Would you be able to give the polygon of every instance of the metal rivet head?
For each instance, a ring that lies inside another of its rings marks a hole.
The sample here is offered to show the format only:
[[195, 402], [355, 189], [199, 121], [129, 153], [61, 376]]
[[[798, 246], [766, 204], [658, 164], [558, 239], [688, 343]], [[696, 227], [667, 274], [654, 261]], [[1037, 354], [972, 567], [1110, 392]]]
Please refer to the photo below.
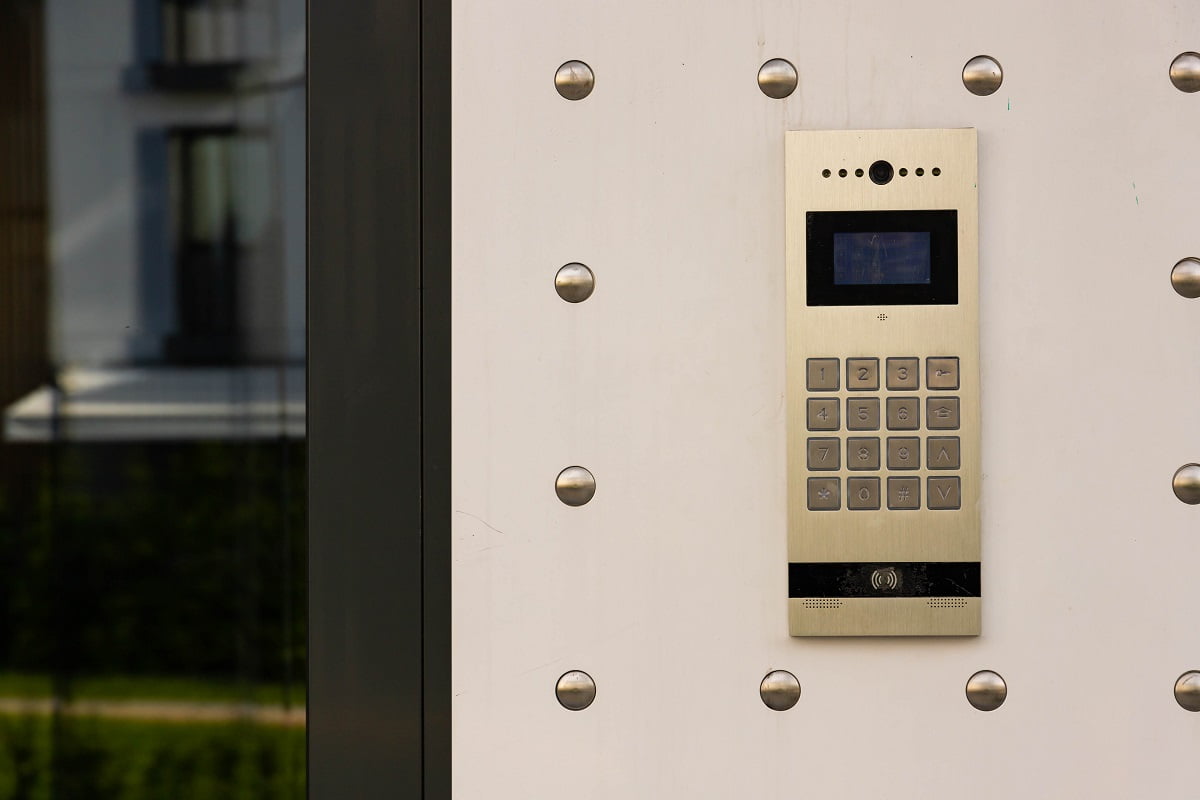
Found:
[[971, 676], [966, 685], [966, 696], [971, 705], [975, 708], [982, 711], [992, 711], [1000, 707], [1005, 701], [1007, 694], [1007, 688], [1004, 679], [998, 674], [989, 670], [978, 671]]
[[1200, 712], [1200, 671], [1188, 671], [1181, 675], [1177, 680], [1174, 687], [1174, 696], [1180, 706], [1186, 710], [1194, 712]]
[[1190, 463], [1182, 466], [1175, 472], [1172, 481], [1172, 488], [1177, 498], [1186, 504], [1200, 504], [1200, 464]]
[[558, 497], [563, 503], [569, 506], [581, 506], [587, 503], [594, 497], [596, 490], [596, 483], [594, 477], [590, 471], [580, 466], [572, 466], [563, 470], [558, 474], [555, 484], [555, 490]]
[[1200, 91], [1200, 54], [1190, 51], [1179, 54], [1172, 62], [1169, 73], [1172, 84], [1182, 92], [1191, 93]]
[[790, 672], [783, 670], [775, 670], [767, 674], [763, 679], [760, 685], [760, 697], [765, 705], [769, 708], [776, 711], [785, 711], [791, 709], [797, 703], [801, 693], [801, 687], [796, 677]]
[[794, 92], [798, 82], [798, 74], [793, 64], [785, 59], [775, 58], [764, 63], [759, 69], [757, 79], [761, 91], [767, 96], [774, 99], [784, 99]]
[[565, 673], [557, 680], [555, 691], [558, 702], [565, 708], [572, 711], [580, 711], [586, 709], [594, 700], [596, 696], [596, 685], [593, 679], [585, 671], [573, 670]]
[[1174, 265], [1171, 274], [1171, 282], [1173, 287], [1178, 294], [1186, 298], [1195, 298], [1200, 297], [1200, 259], [1189, 257], [1181, 260]]
[[963, 85], [972, 93], [979, 96], [987, 96], [992, 94], [1000, 88], [1003, 78], [1003, 74], [1001, 66], [996, 59], [985, 55], [979, 55], [969, 60], [965, 65], [962, 72]]
[[571, 303], [579, 303], [589, 298], [594, 291], [595, 281], [594, 275], [588, 267], [580, 263], [573, 262], [562, 266], [555, 275], [555, 288], [559, 296], [564, 300]]
[[570, 60], [559, 66], [555, 74], [554, 82], [556, 90], [563, 98], [574, 101], [581, 100], [587, 97], [591, 92], [594, 86], [594, 74], [590, 66], [584, 62], [576, 60]]

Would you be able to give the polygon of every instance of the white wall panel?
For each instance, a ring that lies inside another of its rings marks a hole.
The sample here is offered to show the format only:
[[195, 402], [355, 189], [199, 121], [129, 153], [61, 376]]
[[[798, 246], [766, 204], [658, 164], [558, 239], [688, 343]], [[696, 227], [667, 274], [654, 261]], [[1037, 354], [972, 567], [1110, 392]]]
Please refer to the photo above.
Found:
[[[1173, 470], [1200, 457], [1200, 304], [1174, 295], [1167, 278], [1175, 260], [1200, 253], [1195, 200], [1200, 98], [1173, 89], [1166, 71], [1175, 54], [1200, 47], [1198, 4], [859, 2], [457, 2], [454, 11], [453, 206], [454, 789], [459, 798], [801, 797], [1190, 797], [1196, 792], [1189, 765], [1200, 741], [1200, 716], [1180, 710], [1170, 694], [1177, 675], [1200, 665], [1195, 566], [1200, 553], [1200, 510], [1178, 503], [1169, 489]], [[983, 635], [977, 639], [805, 640], [787, 637], [784, 466], [783, 132], [790, 129], [960, 127], [979, 129], [984, 598]], [[975, 712], [962, 697], [967, 677], [987, 667], [1007, 678], [1009, 700], [994, 713]], [[772, 713], [757, 699], [758, 680], [774, 667], [796, 673], [804, 693], [794, 710]], [[758, 66], [772, 56], [790, 59], [801, 74], [798, 91], [782, 102], [764, 97], [754, 83]], [[980, 52], [996, 56], [1006, 71], [1000, 92], [982, 99], [962, 88], [961, 65]], [[585, 712], [566, 712], [553, 698], [556, 677], [578, 667], [596, 678], [599, 697]], [[591, 504], [570, 509], [554, 498], [553, 478], [571, 463], [589, 467], [599, 486]], [[552, 289], [556, 268], [577, 259], [596, 272], [597, 292], [578, 306], [562, 302]], [[554, 68], [572, 57], [589, 62], [598, 77], [591, 97], [570, 103], [553, 91]]]

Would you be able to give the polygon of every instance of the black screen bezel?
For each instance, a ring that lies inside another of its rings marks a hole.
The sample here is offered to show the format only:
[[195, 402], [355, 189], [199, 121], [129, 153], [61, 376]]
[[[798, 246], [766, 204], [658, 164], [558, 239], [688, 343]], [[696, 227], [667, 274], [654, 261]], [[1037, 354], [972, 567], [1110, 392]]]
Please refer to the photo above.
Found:
[[[809, 211], [806, 216], [807, 240], [807, 306], [914, 305], [952, 305], [958, 303], [958, 263], [957, 210], [890, 210], [886, 211]], [[839, 285], [834, 283], [834, 233], [863, 233], [866, 232], [930, 232], [930, 283], [912, 284], [853, 284]]]

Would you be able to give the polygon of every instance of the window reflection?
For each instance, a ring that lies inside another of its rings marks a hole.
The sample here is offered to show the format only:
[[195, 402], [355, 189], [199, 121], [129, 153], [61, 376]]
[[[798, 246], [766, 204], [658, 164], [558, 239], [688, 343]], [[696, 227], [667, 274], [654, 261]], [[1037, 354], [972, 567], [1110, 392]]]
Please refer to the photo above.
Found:
[[305, 559], [304, 2], [293, 0], [8, 0], [0, 5], [0, 403], [4, 411], [0, 455], [0, 797], [302, 797], [304, 792]]

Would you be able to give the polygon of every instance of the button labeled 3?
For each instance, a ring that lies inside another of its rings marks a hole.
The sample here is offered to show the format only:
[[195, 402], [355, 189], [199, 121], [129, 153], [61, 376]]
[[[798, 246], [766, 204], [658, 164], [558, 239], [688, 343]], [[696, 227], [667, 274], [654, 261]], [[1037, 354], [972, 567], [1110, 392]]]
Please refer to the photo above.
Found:
[[886, 358], [886, 384], [888, 390], [915, 390], [919, 388], [919, 358]]

